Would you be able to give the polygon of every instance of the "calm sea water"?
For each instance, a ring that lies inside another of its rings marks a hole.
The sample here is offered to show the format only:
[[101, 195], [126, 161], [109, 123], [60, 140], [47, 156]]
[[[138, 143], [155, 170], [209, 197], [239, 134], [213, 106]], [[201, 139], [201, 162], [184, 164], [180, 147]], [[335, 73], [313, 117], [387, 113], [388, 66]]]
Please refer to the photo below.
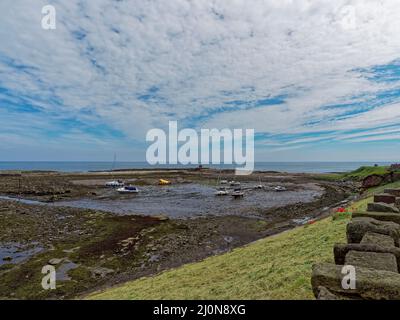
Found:
[[[158, 166], [152, 166], [144, 162], [62, 162], [0, 162], [0, 171], [7, 170], [41, 170], [69, 172], [82, 172], [106, 170], [119, 169], [134, 169], [169, 168], [191, 168], [197, 166], [168, 165]], [[259, 162], [255, 164], [255, 170], [266, 171], [274, 171], [296, 173], [314, 173], [337, 172], [344, 172], [356, 169], [361, 166], [378, 164], [381, 165], [389, 165], [389, 162], [302, 162]], [[208, 167], [225, 169], [234, 168], [234, 166], [211, 166]]]

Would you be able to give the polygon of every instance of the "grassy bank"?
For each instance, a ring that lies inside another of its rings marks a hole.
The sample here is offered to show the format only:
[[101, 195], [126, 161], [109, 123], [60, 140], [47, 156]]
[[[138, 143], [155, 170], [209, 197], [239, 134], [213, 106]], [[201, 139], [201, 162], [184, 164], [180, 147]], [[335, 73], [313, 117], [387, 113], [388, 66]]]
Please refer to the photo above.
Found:
[[330, 173], [314, 175], [316, 179], [331, 181], [342, 180], [353, 180], [360, 181], [372, 174], [383, 175], [390, 173], [390, 168], [387, 166], [363, 166], [353, 171], [344, 173]]
[[139, 279], [109, 290], [91, 295], [89, 299], [313, 299], [310, 282], [311, 268], [314, 262], [333, 262], [333, 256], [332, 247], [335, 242], [345, 242], [345, 227], [348, 219], [333, 220], [329, 217], [313, 224], [300, 227], [269, 238], [263, 239], [244, 247], [236, 249], [229, 253], [209, 258], [199, 263], [189, 264], [176, 269], [164, 272], [156, 276]]
[[382, 175], [390, 173], [390, 168], [387, 166], [363, 166], [351, 172], [344, 174], [344, 178], [356, 180], [361, 180], [365, 178], [370, 175], [374, 174], [378, 175]]

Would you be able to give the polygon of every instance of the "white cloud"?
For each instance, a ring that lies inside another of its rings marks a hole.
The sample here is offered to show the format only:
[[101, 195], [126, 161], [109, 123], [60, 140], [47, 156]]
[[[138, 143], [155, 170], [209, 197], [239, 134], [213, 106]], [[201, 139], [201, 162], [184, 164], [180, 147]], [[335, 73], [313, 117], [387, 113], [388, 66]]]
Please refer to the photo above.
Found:
[[[191, 124], [199, 115], [201, 120], [193, 123], [195, 126], [255, 128], [257, 132], [276, 134], [294, 134], [332, 130], [344, 131], [356, 128], [370, 128], [399, 122], [398, 105], [383, 106], [345, 119], [338, 118], [344, 110], [321, 109], [321, 106], [345, 102], [351, 97], [367, 93], [372, 95], [381, 90], [392, 88], [398, 84], [374, 83], [358, 76], [352, 69], [387, 63], [399, 57], [400, 4], [399, 0], [296, 0], [215, 0], [193, 1], [186, 0], [130, 1], [43, 1], [14, 0], [0, 2], [0, 39], [0, 85], [22, 97], [26, 97], [48, 113], [50, 121], [55, 117], [73, 117], [85, 122], [103, 123], [123, 132], [132, 139], [143, 142], [146, 130], [152, 127], [165, 127], [169, 118]], [[247, 110], [218, 110], [228, 101], [253, 101], [280, 95], [289, 95], [284, 104]], [[57, 31], [41, 30], [41, 7], [49, 2], [57, 8]], [[17, 72], [10, 64], [11, 58], [15, 64], [27, 66], [31, 69]], [[150, 88], [157, 88], [156, 97], [139, 98], [149, 93]], [[55, 96], [61, 104], [54, 103]]]

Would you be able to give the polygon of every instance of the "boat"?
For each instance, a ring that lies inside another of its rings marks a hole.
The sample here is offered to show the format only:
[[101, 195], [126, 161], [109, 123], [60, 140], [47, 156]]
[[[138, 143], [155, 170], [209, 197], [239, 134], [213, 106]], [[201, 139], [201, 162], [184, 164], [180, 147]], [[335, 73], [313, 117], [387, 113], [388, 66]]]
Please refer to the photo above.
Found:
[[226, 180], [222, 180], [221, 179], [220, 184], [228, 184], [228, 181]]
[[168, 180], [162, 179], [159, 179], [159, 185], [169, 185], [172, 183]]
[[124, 185], [124, 183], [120, 180], [114, 180], [116, 181], [112, 181], [106, 182], [105, 186], [107, 187], [114, 188], [119, 187], [123, 187]]
[[231, 197], [232, 195], [236, 200], [236, 198], [240, 198], [244, 197], [244, 192], [240, 189], [242, 188], [235, 188], [233, 192], [231, 193]]
[[238, 190], [239, 191], [235, 191], [231, 193], [231, 197], [232, 195], [236, 200], [236, 198], [240, 198], [244, 197], [244, 193], [242, 191]]
[[256, 187], [256, 189], [263, 189], [264, 187], [261, 181], [261, 179], [259, 176], [259, 183]]
[[273, 188], [274, 191], [279, 192], [286, 191], [287, 189], [285, 187], [281, 186], [277, 186]]
[[241, 185], [240, 182], [234, 181], [230, 181], [230, 185], [233, 186], [240, 186]]
[[229, 192], [225, 189], [227, 188], [221, 188], [215, 192], [215, 195], [218, 196], [224, 196], [229, 194]]
[[138, 193], [139, 191], [137, 187], [133, 186], [125, 186], [121, 188], [118, 188], [117, 191], [122, 194], [129, 193]]

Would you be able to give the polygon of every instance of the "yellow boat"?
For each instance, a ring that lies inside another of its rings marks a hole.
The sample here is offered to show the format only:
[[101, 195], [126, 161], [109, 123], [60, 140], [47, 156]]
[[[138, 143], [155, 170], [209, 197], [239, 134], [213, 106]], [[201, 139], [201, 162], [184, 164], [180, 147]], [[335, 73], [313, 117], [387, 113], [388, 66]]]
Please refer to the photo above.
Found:
[[162, 179], [159, 179], [159, 185], [169, 185], [172, 183], [168, 180]]

